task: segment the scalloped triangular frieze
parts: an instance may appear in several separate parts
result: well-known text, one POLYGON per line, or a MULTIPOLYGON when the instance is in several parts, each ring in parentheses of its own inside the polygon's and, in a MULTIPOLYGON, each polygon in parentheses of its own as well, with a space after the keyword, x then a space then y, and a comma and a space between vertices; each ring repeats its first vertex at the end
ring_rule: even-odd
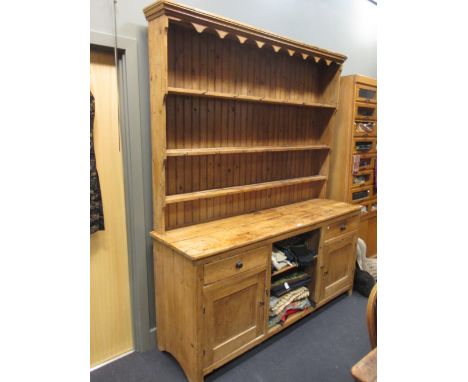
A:
POLYGON ((222 30, 216 29, 215 30, 221 39, 224 39, 228 33, 228 32, 222 30))
POLYGON ((207 27, 208 26, 201 25, 193 22, 191 23, 192 25, 198 33, 202 33, 207 27))
POLYGON ((256 44, 257 44, 258 48, 262 48, 264 45, 266 43, 258 40, 255 40, 256 44))
POLYGON ((239 40, 240 44, 244 44, 247 39, 246 37, 238 35, 235 36, 239 39, 237 40, 239 40))
POLYGON ((272 47, 276 54, 277 53, 281 50, 281 47, 280 46, 272 45, 272 47))
POLYGON ((287 49, 289 55, 292 56, 295 54, 295 51, 290 49, 287 49))

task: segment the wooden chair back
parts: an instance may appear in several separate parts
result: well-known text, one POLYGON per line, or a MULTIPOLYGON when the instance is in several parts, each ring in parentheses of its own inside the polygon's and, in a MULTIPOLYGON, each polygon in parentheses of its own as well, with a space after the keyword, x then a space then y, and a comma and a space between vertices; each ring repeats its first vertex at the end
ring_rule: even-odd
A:
POLYGON ((375 284, 369 296, 367 307, 367 318, 369 337, 372 349, 377 348, 377 284, 375 284))

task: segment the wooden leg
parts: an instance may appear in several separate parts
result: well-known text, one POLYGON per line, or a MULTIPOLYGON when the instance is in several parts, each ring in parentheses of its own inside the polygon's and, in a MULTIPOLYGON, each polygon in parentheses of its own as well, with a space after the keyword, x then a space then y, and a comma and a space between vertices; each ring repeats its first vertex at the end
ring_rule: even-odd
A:
POLYGON ((201 367, 197 367, 194 365, 191 367, 185 368, 181 365, 189 382, 202 382, 204 381, 203 368, 201 367))
POLYGON ((348 296, 351 296, 353 292, 353 289, 352 288, 347 291, 348 296))

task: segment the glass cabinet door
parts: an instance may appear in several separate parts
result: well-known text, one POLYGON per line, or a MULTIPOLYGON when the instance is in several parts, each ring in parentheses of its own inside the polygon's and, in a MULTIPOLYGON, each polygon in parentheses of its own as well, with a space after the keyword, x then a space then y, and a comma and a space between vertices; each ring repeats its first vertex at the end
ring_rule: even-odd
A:
POLYGON ((356 100, 358 101, 371 102, 376 102, 377 98, 377 90, 375 87, 363 85, 356 85, 356 100))
POLYGON ((375 153, 376 151, 376 138, 353 138, 353 152, 357 154, 375 153))
POLYGON ((377 109, 376 105, 363 103, 359 102, 356 102, 355 113, 355 118, 358 119, 363 119, 368 120, 366 119, 376 120, 377 116, 377 109))
POLYGON ((353 202, 369 200, 371 198, 372 194, 371 187, 365 187, 365 188, 354 190, 351 195, 351 201, 353 202))
POLYGON ((377 123, 376 121, 368 120, 356 120, 354 123, 354 136, 376 136, 377 134, 377 123))

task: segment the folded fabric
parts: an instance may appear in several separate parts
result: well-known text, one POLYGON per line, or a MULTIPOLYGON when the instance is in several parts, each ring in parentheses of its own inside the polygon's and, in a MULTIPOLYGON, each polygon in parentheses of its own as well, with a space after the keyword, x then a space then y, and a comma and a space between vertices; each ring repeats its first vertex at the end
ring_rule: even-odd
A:
POLYGON ((287 282, 284 284, 271 288, 271 294, 276 297, 280 297, 289 292, 298 289, 298 288, 307 286, 310 282, 311 281, 311 277, 307 275, 302 279, 289 282, 287 282))
POLYGON ((286 320, 288 316, 292 314, 310 307, 314 305, 309 300, 307 297, 300 300, 293 302, 289 304, 280 312, 277 315, 269 317, 269 327, 273 326, 279 323, 283 324, 286 320))
POLYGON ((297 245, 294 245, 290 247, 291 250, 295 256, 299 264, 299 265, 304 266, 308 265, 312 263, 316 256, 315 252, 308 249, 305 243, 297 245))
POLYGON ((282 269, 287 266, 291 266, 293 263, 287 259, 286 255, 281 251, 273 247, 271 259, 272 259, 272 263, 275 270, 279 270, 282 269))
POLYGON ((306 236, 302 235, 298 235, 275 243, 275 247, 280 250, 285 254, 289 261, 296 261, 296 257, 295 255, 290 248, 291 246, 296 245, 302 244, 305 242, 306 236))
POLYGON ((274 297, 275 296, 270 296, 270 300, 269 315, 274 316, 280 313, 285 307, 291 303, 302 299, 308 297, 310 293, 308 289, 304 287, 300 287, 300 288, 287 293, 282 296, 278 298, 274 297))
POLYGON ((272 282, 271 291, 271 295, 278 297, 282 296, 286 293, 304 286, 308 285, 311 281, 311 277, 307 273, 300 271, 296 271, 284 276, 277 280, 272 282))

